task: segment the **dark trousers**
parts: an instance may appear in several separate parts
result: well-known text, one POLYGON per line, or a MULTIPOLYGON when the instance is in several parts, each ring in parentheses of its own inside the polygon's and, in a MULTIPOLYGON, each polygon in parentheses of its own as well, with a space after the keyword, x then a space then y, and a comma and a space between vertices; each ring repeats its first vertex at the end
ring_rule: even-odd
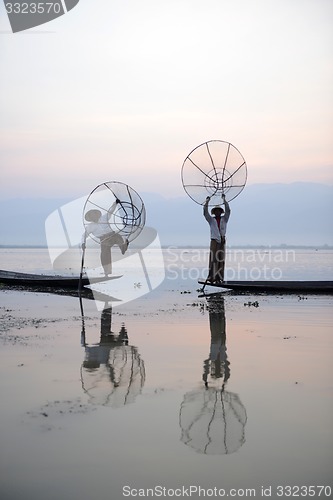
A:
POLYGON ((225 255, 225 238, 222 237, 221 242, 219 242, 213 239, 212 238, 210 246, 209 265, 209 270, 208 279, 212 281, 224 281, 225 255))
POLYGON ((121 250, 122 254, 124 254, 127 248, 128 244, 120 235, 116 233, 112 233, 112 234, 104 236, 100 240, 101 253, 100 254, 101 263, 105 273, 107 275, 112 273, 112 266, 111 247, 116 244, 121 250))

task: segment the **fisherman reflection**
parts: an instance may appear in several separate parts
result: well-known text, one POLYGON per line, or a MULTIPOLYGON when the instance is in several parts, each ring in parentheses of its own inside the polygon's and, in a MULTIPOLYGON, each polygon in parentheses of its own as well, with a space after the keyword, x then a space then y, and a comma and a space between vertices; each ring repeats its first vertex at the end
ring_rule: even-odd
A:
POLYGON ((230 376, 230 364, 227 357, 226 342, 226 324, 224 304, 224 299, 222 296, 217 302, 211 299, 208 304, 210 330, 211 334, 211 341, 209 357, 204 363, 203 381, 206 387, 210 385, 216 385, 216 382, 226 383, 230 376))
POLYGON ((194 449, 199 453, 216 455, 229 454, 236 452, 245 442, 245 427, 247 419, 246 411, 237 394, 226 391, 226 384, 230 376, 230 363, 227 356, 226 341, 226 324, 224 302, 224 297, 208 299, 207 309, 208 307, 211 338, 209 358, 204 361, 203 376, 204 387, 195 390, 185 394, 180 410, 181 441, 194 449))
POLYGON ((105 302, 105 306, 101 314, 100 335, 100 339, 98 344, 86 344, 85 329, 83 336, 83 345, 85 348, 85 358, 81 367, 81 378, 83 390, 89 395, 89 402, 93 404, 110 406, 116 408, 132 403, 141 392, 145 379, 145 374, 144 363, 141 359, 136 346, 130 346, 127 331, 124 323, 117 334, 111 330, 112 324, 112 306, 105 302))

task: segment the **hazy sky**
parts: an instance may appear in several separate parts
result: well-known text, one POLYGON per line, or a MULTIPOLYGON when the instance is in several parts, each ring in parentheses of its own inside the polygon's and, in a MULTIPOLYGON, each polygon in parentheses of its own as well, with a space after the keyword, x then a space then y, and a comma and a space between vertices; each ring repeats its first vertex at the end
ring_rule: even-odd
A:
POLYGON ((127 183, 140 192, 150 191, 172 196, 183 194, 180 178, 180 171, 184 158, 195 147, 205 141, 215 139, 230 141, 241 151, 248 164, 250 183, 308 181, 333 183, 333 94, 333 1, 327 0, 80 0, 79 4, 67 14, 47 24, 22 33, 12 34, 3 3, 0 4, 1 98, 1 182, 0 193, 2 197, 42 196, 81 196, 102 182, 115 180, 127 183))

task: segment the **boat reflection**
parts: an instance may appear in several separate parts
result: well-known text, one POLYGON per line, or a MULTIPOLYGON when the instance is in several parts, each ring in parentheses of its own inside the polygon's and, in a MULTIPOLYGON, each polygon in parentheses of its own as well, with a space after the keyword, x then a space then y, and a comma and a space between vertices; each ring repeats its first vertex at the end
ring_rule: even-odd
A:
POLYGON ((247 419, 246 410, 237 394, 226 390, 226 385, 230 375, 230 363, 227 356, 226 339, 226 324, 224 298, 215 296, 207 300, 211 340, 209 357, 203 363, 202 387, 186 393, 180 408, 179 421, 181 429, 181 441, 200 453, 212 455, 221 455, 235 453, 245 442, 245 427, 247 419))
POLYGON ((141 393, 145 380, 145 372, 144 363, 139 354, 137 347, 129 345, 129 341, 127 332, 124 322, 117 334, 111 330, 112 324, 112 306, 106 302, 103 310, 101 314, 100 333, 100 338, 98 343, 94 344, 87 344, 86 339, 84 320, 83 316, 83 325, 81 337, 81 342, 85 349, 85 357, 81 367, 81 377, 82 387, 84 391, 89 397, 89 403, 99 405, 111 406, 115 409, 134 402, 137 396, 141 393))

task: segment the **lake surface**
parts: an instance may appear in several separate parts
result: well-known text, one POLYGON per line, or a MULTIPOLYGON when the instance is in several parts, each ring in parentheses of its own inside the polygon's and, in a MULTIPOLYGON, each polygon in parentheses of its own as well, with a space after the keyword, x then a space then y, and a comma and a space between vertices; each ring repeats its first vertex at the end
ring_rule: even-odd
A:
MULTIPOLYGON (((153 291, 121 305, 107 303, 99 310, 94 301, 53 294, 0 289, 0 330, 1 498, 63 499, 122 498, 137 496, 194 498, 232 496, 273 497, 289 496, 288 485, 299 495, 314 491, 322 499, 331 495, 333 446, 332 419, 333 296, 279 296, 222 294, 214 297, 198 297, 197 283, 186 270, 205 269, 205 261, 194 249, 178 250, 175 255, 164 255, 167 276, 153 291)), ((285 268, 288 275, 328 279, 332 252, 300 251, 294 264, 285 268)), ((9 254, 1 250, 2 267, 29 270, 48 269, 45 251, 18 250, 9 254)))
MULTIPOLYGON (((333 249, 312 249, 272 248, 264 249, 246 248, 234 249, 227 249, 226 266, 226 279, 255 280, 259 279, 286 280, 333 280, 333 249)), ((37 249, 4 248, 0 250, 0 269, 33 272, 58 272, 75 273, 80 272, 81 260, 81 250, 76 247, 65 253, 64 260, 57 259, 52 265, 48 250, 43 248, 37 249)), ((149 248, 147 253, 152 266, 157 269, 161 264, 160 255, 164 265, 168 280, 195 280, 207 277, 208 250, 200 248, 182 249, 174 247, 159 249, 149 248)), ((114 248, 112 252, 114 261, 127 270, 130 266, 128 257, 136 251, 130 251, 122 257, 118 249, 114 248)), ((85 263, 88 267, 98 261, 99 251, 93 248, 87 251, 85 263)))

